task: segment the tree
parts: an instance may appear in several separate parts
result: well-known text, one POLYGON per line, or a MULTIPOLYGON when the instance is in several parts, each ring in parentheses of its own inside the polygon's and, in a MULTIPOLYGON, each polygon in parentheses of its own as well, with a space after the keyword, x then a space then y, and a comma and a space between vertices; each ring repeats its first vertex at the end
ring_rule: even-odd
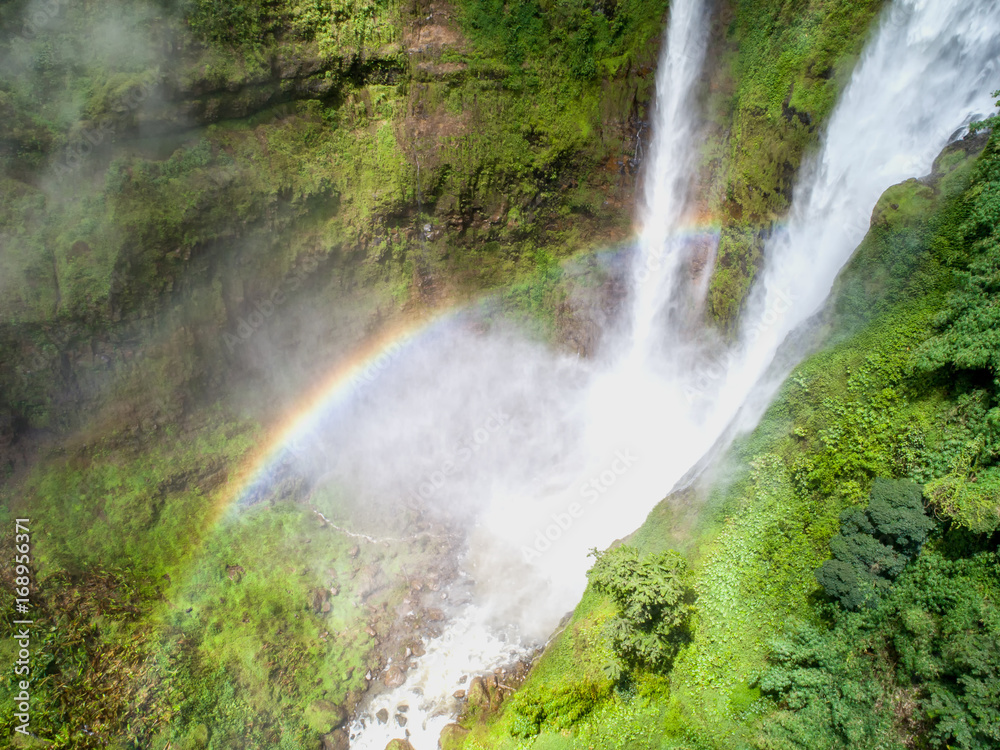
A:
POLYGON ((925 513, 920 486, 908 480, 876 479, 866 509, 850 509, 841 514, 841 531, 830 542, 832 559, 826 561, 816 573, 816 578, 830 597, 840 602, 842 607, 851 610, 875 606, 879 596, 887 591, 893 581, 916 554, 934 526, 934 522, 925 513))
POLYGON ((611 598, 618 608, 618 616, 609 623, 608 630, 615 653, 627 668, 645 667, 659 669, 667 668, 686 635, 686 623, 691 610, 692 593, 686 585, 687 564, 678 553, 671 551, 642 557, 636 548, 622 545, 604 552, 591 551, 597 561, 587 575, 595 589, 611 598))

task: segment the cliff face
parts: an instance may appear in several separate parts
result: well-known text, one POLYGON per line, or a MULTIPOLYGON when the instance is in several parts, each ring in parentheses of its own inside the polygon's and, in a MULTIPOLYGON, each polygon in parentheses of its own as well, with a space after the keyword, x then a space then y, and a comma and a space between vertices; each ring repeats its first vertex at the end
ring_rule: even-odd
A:
POLYGON ((134 419, 140 422, 226 383, 248 359, 247 341, 275 336, 255 322, 278 304, 286 316, 308 288, 313 313, 347 322, 338 344, 397 314, 448 304, 476 290, 513 282, 577 250, 623 238, 630 226, 638 126, 645 116, 665 10, 664 4, 615 6, 593 13, 580 3, 549 14, 530 2, 513 11, 488 3, 373 5, 367 23, 359 26, 357 10, 307 13, 294 3, 231 8, 223 20, 205 2, 184 8, 14 3, 5 20, 3 59, 12 73, 0 92, 0 104, 8 116, 3 143, 3 293, 0 305, 3 394, 0 425, 8 445, 32 429, 65 430, 104 405, 112 381, 127 399, 130 377, 161 396, 134 393, 134 419))
MULTIPOLYGON (((391 318, 455 302, 479 290, 546 277, 558 258, 625 239, 629 233, 666 3, 433 2, 314 6, 299 2, 117 5, 51 2, 9 2, 0 51, 8 75, 0 88, 2 178, 0 280, 0 442, 16 464, 19 444, 37 431, 61 433, 115 402, 118 422, 168 422, 202 396, 227 388, 254 368, 262 349, 309 355, 304 367, 321 367, 333 350, 391 318), (313 333, 304 316, 307 307, 339 330, 313 333)), ((814 143, 880 4, 817 0, 794 12, 780 4, 729 1, 715 9, 702 106, 705 113, 699 218, 722 228, 708 310, 722 328, 732 326, 758 266, 763 239, 788 208, 794 174, 810 144, 814 143)), ((559 294, 548 289, 543 315, 557 316, 559 294)))
MULTIPOLYGON (((308 11, 297 3, 245 4, 225 11, 205 3, 118 8, 98 4, 14 3, 5 18, 4 61, 12 73, 0 95, 4 112, 3 286, 0 427, 8 448, 34 429, 63 431, 106 404, 111 382, 131 422, 168 421, 197 393, 220 388, 252 362, 256 342, 279 337, 287 351, 296 326, 291 311, 303 293, 343 323, 338 344, 401 312, 439 306, 478 290, 528 279, 560 257, 627 237, 665 4, 561 5, 466 3, 373 6, 362 24, 355 9, 308 11), (276 297, 282 299, 284 326, 257 325, 276 297), (130 396, 129 379, 144 383, 130 396), (148 346, 154 330, 162 345, 148 346)), ((878 4, 819 3, 804 14, 735 1, 715 13, 707 83, 702 213, 723 229, 709 309, 723 327, 732 323, 760 260, 760 241, 787 208, 791 181, 878 4)), ((317 352, 315 337, 296 343, 317 352)))

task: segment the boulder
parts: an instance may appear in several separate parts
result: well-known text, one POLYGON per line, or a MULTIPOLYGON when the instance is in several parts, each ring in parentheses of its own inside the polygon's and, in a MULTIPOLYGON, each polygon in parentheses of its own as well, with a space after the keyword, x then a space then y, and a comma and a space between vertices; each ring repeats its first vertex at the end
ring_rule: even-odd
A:
POLYGON ((305 718, 308 726, 321 734, 327 734, 342 727, 346 722, 348 718, 347 712, 344 708, 326 700, 316 700, 305 710, 305 718))
POLYGON ((388 743, 385 750, 415 750, 412 744, 406 739, 394 739, 388 743))
POLYGON ((489 709, 490 705, 490 698, 486 683, 483 677, 477 675, 471 682, 466 696, 469 707, 485 711, 489 709))
POLYGON ((391 666, 383 678, 383 681, 386 687, 392 689, 399 687, 405 682, 405 671, 398 666, 391 666))
POLYGON ((442 730, 439 740, 439 747, 443 750, 460 750, 469 731, 457 723, 453 723, 445 726, 442 730))
POLYGON ((312 590, 311 602, 314 612, 318 613, 325 612, 329 612, 330 608, 329 603, 331 596, 329 589, 318 587, 312 590))
POLYGON ((323 736, 321 742, 322 750, 349 750, 350 742, 349 736, 346 730, 342 728, 334 731, 323 736))

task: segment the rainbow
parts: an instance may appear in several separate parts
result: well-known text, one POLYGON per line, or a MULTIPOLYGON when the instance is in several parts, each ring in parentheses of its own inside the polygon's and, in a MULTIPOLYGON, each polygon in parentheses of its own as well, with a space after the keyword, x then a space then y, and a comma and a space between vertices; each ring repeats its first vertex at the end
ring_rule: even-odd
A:
POLYGON ((300 405, 271 430, 273 437, 251 455, 246 464, 229 483, 229 487, 222 492, 214 515, 218 521, 233 509, 242 507, 268 487, 276 469, 287 456, 300 450, 301 442, 335 406, 344 402, 366 384, 373 382, 396 358, 433 330, 455 318, 463 308, 456 307, 439 311, 427 317, 397 325, 366 341, 341 363, 301 401, 300 405))
MULTIPOLYGON (((289 454, 299 451, 303 440, 336 405, 345 401, 362 386, 372 381, 397 357, 431 331, 456 317, 466 306, 458 306, 439 311, 426 317, 394 326, 362 344, 300 402, 300 406, 294 410, 271 431, 274 436, 250 456, 244 468, 233 477, 221 494, 214 517, 219 520, 233 509, 243 507, 267 489, 276 469, 289 454)), ((716 222, 700 217, 678 228, 674 236, 691 239, 708 238, 719 239, 720 225, 716 222)), ((586 253, 577 254, 564 261, 570 263, 587 255, 618 254, 625 248, 634 246, 634 237, 612 248, 598 248, 586 253)))

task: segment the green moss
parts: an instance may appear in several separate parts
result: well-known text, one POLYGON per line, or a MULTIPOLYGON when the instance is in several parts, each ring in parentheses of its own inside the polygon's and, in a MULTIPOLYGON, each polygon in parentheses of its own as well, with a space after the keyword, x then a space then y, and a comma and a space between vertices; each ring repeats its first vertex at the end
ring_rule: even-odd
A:
POLYGON ((723 39, 714 40, 720 61, 713 74, 713 90, 706 107, 713 121, 702 158, 709 183, 716 185, 709 199, 711 210, 724 227, 708 297, 710 314, 722 327, 732 328, 761 261, 762 236, 784 217, 790 207, 795 178, 803 159, 816 143, 853 66, 883 1, 814 0, 796 4, 734 0, 731 4, 731 20, 723 39))

